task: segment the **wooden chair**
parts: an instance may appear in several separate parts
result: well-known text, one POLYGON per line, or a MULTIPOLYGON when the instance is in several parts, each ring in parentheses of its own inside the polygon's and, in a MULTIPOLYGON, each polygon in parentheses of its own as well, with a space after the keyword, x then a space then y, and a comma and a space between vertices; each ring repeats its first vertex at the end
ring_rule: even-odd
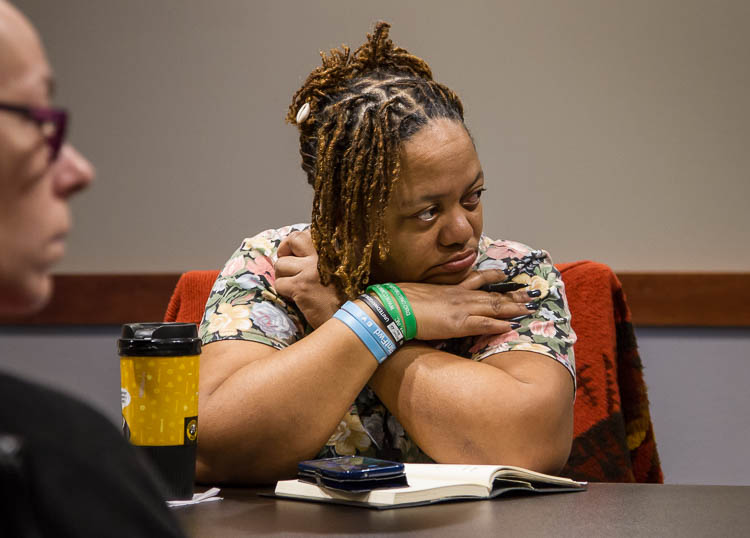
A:
MULTIPOLYGON (((619 280, 608 266, 590 261, 557 264, 566 287, 566 294, 572 316, 572 325, 578 337, 575 347, 577 378, 574 426, 574 439, 570 457, 562 474, 579 480, 617 482, 662 482, 663 478, 655 442, 640 359, 625 297, 619 280)), ((207 298, 220 271, 191 271, 181 275, 168 306, 164 321, 200 322, 207 298)))

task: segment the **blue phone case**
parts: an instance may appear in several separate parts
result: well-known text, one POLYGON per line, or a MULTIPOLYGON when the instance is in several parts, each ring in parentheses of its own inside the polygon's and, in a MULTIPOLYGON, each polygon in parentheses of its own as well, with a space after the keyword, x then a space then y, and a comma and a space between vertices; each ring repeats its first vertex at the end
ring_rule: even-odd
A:
POLYGON ((311 482, 323 487, 351 492, 364 492, 383 487, 402 487, 407 485, 403 463, 358 456, 345 456, 341 457, 305 461, 298 463, 298 476, 300 480, 311 482))

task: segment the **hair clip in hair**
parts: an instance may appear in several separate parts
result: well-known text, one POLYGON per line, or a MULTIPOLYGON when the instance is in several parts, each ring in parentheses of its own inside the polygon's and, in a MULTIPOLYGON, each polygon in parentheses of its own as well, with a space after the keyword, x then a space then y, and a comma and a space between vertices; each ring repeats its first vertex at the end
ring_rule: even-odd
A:
POLYGON ((304 103, 300 108, 297 113, 296 118, 296 124, 300 124, 307 120, 310 114, 310 107, 309 103, 304 103))

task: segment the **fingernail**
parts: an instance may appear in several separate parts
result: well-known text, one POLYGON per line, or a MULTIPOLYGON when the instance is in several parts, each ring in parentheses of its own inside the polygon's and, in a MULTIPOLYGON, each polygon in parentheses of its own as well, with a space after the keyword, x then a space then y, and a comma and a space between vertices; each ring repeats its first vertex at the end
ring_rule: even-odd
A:
POLYGON ((525 307, 529 310, 536 310, 539 308, 539 304, 538 303, 530 302, 525 305, 525 307))
POLYGON ((521 327, 521 324, 516 322, 512 322, 511 324, 510 322, 510 328, 513 330, 517 329, 521 327))
POLYGON ((527 295, 530 297, 539 297, 541 294, 541 290, 537 290, 539 289, 535 290, 532 290, 527 292, 527 295))

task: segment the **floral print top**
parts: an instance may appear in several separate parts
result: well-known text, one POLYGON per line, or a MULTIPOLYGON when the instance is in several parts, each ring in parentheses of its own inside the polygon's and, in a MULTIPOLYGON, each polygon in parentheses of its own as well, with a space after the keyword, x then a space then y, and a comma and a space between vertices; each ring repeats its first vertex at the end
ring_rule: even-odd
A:
MULTIPOLYGON (((282 349, 301 339, 312 330, 297 306, 278 295, 274 287, 275 278, 274 267, 280 242, 293 231, 309 229, 309 224, 297 224, 279 229, 267 230, 253 237, 245 239, 223 268, 210 293, 199 331, 203 344, 230 339, 249 340, 282 349)), ((436 348, 478 361, 496 353, 514 350, 530 351, 542 354, 562 364, 576 380, 573 347, 576 337, 570 323, 571 318, 564 291, 564 285, 548 254, 513 241, 494 241, 483 235, 480 240, 476 269, 502 269, 510 280, 528 284, 528 290, 541 290, 539 310, 515 319, 522 327, 504 334, 452 339, 432 343, 436 348)), ((370 388, 366 385, 317 457, 358 454, 405 462, 428 462, 432 461, 416 444, 370 388)))

